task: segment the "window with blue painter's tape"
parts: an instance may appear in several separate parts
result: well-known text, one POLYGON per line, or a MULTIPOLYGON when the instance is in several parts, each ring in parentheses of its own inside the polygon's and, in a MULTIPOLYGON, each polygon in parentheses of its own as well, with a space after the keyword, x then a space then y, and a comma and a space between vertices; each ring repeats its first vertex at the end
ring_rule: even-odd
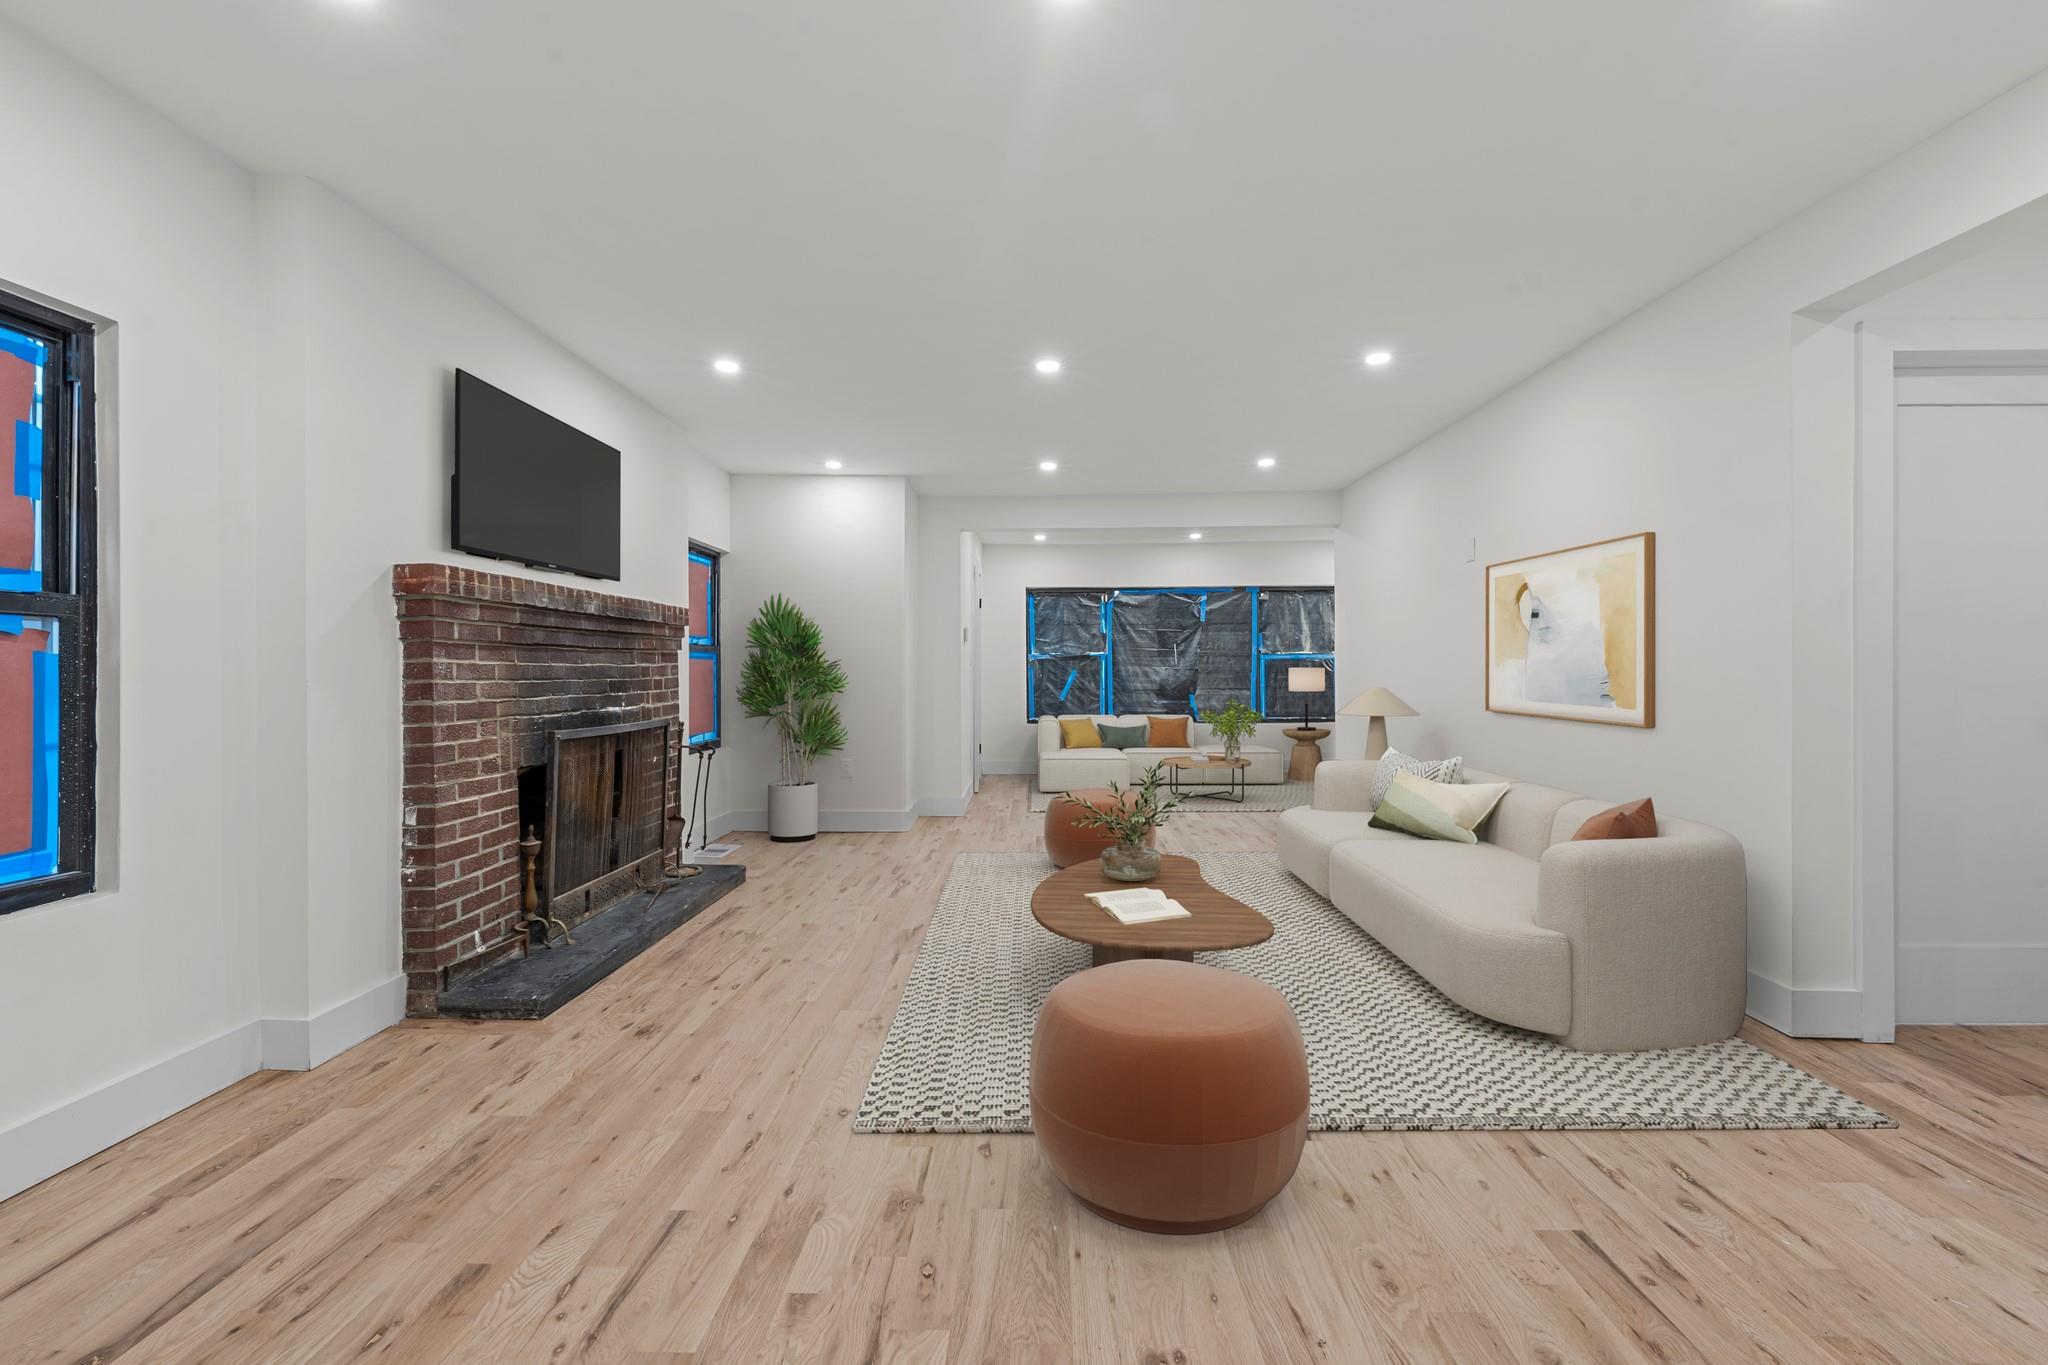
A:
POLYGON ((1069 714, 1211 714, 1234 702, 1245 702, 1276 720, 1329 720, 1335 704, 1334 589, 1327 587, 1038 588, 1026 590, 1028 718, 1069 714), (1286 689, 1288 667, 1321 668, 1325 684, 1320 694, 1286 689))
POLYGON ((688 744, 694 748, 714 748, 721 742, 722 682, 719 612, 719 553, 693 543, 689 549, 690 612, 688 644, 688 744))
POLYGON ((94 885, 94 800, 96 653, 96 494, 94 473, 93 326, 43 305, 0 293, 0 498, 0 914, 88 892, 94 885))

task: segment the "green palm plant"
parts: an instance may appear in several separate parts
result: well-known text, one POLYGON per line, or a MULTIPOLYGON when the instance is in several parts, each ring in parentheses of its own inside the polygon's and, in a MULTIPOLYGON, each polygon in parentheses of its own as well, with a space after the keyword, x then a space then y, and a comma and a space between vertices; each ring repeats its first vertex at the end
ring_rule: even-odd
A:
POLYGON ((795 604, 778 594, 765 602, 747 629, 748 654, 742 668, 736 696, 748 717, 766 720, 778 737, 783 785, 807 784, 812 765, 821 758, 844 748, 849 738, 834 698, 849 687, 842 665, 824 655, 822 629, 795 604))

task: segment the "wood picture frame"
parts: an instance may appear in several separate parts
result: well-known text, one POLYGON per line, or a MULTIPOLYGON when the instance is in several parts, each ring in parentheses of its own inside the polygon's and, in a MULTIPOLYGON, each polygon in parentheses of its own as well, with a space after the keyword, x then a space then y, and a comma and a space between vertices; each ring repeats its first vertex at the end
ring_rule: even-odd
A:
POLYGON ((1644 532, 1490 564, 1485 570, 1482 625, 1485 699, 1487 711, 1647 729, 1656 725, 1655 532, 1644 532))

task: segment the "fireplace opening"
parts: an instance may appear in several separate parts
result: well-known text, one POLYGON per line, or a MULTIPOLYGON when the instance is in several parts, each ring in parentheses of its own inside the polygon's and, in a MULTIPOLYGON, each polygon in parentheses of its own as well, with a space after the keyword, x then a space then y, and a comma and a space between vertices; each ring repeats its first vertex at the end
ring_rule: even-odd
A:
MULTIPOLYGON (((539 883, 544 888, 545 914, 571 926, 660 881, 673 783, 674 723, 654 721, 553 732, 550 736, 550 761, 544 769, 542 843, 539 883)), ((527 779, 521 775, 523 821, 527 779)))

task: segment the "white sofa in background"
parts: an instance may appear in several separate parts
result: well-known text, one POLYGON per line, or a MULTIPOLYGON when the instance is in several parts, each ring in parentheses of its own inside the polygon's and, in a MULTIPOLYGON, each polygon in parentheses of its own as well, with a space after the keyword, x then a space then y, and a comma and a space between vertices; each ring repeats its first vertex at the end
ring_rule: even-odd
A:
MULTIPOLYGON (((1612 803, 1530 783, 1514 783, 1479 830, 1477 845, 1436 841, 1369 826, 1373 762, 1325 761, 1316 770, 1314 804, 1280 815, 1277 852, 1283 865, 1455 1001, 1475 1013, 1597 1052, 1691 1046, 1730 1037, 1740 1028, 1746 1006, 1746 876, 1743 849, 1732 836, 1706 825, 1660 817, 1657 838, 1572 841, 1582 823, 1612 803)), ((1460 780, 1474 783, 1510 780, 1466 769, 1460 780)))
MULTIPOLYGON (((1146 770, 1164 758, 1222 751, 1222 742, 1214 738, 1206 725, 1191 720, 1189 730, 1192 746, 1175 748, 1065 749, 1059 720, 1068 717, 1047 717, 1038 719, 1038 787, 1042 793, 1106 787, 1112 782, 1127 786, 1141 779, 1146 770)), ((1247 785, 1272 785, 1284 781, 1286 756, 1276 748, 1245 742, 1239 753, 1252 764, 1244 774, 1247 785)), ((1209 773, 1198 768, 1182 772, 1178 779, 1182 786, 1223 785, 1229 781, 1228 769, 1209 773)), ((1146 716, 1089 716, 1098 724, 1130 726, 1147 724, 1146 716)))

